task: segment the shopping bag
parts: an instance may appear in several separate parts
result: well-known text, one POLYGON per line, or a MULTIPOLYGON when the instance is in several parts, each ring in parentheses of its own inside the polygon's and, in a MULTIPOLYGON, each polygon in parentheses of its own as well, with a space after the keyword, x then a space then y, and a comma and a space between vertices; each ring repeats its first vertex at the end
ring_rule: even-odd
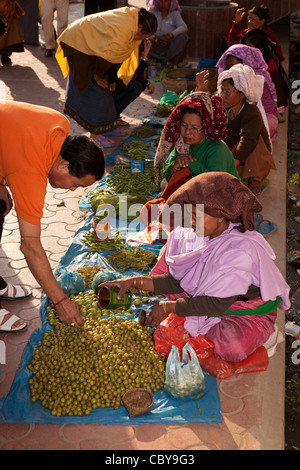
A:
POLYGON ((169 394, 175 398, 183 398, 197 394, 205 389, 205 378, 195 352, 190 344, 186 343, 182 350, 182 360, 180 360, 179 349, 174 345, 173 345, 166 364, 165 389, 169 394))

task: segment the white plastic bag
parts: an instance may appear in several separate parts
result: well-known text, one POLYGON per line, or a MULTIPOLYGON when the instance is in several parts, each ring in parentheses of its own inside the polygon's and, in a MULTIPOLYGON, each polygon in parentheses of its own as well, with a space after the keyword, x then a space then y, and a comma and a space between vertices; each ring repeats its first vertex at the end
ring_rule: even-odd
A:
POLYGON ((164 388, 171 395, 175 398, 182 398, 196 394, 205 389, 205 380, 204 375, 196 354, 192 347, 189 343, 186 343, 182 350, 182 362, 180 359, 178 348, 173 345, 166 364, 166 372, 164 388))

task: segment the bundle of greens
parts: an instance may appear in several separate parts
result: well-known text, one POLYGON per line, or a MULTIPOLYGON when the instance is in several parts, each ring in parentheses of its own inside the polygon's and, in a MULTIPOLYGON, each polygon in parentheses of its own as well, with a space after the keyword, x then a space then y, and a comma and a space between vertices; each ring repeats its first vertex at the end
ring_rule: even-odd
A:
POLYGON ((123 249, 116 251, 112 253, 107 256, 108 260, 113 267, 117 270, 123 272, 129 269, 135 269, 142 272, 146 271, 152 266, 156 264, 157 258, 156 254, 151 251, 146 250, 141 248, 135 247, 136 248, 123 249))
POLYGON ((112 176, 108 179, 107 184, 111 190, 117 193, 126 193, 151 196, 151 194, 160 191, 160 185, 162 178, 159 172, 154 167, 152 162, 146 162, 144 173, 131 173, 131 170, 129 166, 128 167, 123 165, 117 164, 114 167, 112 176))
POLYGON ((134 141, 124 143, 123 147, 122 147, 125 152, 126 152, 126 156, 133 160, 145 160, 149 157, 149 153, 148 153, 150 145, 142 142, 141 141, 133 140, 134 141))

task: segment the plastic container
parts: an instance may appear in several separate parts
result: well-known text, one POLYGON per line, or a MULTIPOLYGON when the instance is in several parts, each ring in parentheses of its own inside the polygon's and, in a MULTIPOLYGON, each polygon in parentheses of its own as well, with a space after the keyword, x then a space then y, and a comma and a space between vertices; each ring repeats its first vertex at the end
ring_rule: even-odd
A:
POLYGON ((140 172, 143 173, 145 168, 145 161, 143 160, 131 160, 131 173, 136 173, 140 172))
POLYGON ((116 287, 109 288, 104 286, 99 289, 97 296, 98 306, 103 309, 118 309, 123 308, 126 310, 130 308, 132 301, 132 296, 131 292, 127 292, 118 300, 117 296, 120 290, 116 287))

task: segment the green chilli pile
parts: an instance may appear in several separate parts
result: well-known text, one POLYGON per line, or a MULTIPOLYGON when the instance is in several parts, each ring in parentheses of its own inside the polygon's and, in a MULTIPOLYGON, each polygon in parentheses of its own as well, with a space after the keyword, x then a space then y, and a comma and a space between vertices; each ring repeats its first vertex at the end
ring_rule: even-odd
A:
POLYGON ((171 114, 174 109, 176 105, 177 104, 169 103, 158 103, 155 107, 153 114, 154 116, 161 117, 167 117, 171 114))
POLYGON ((134 140, 130 141, 132 142, 128 142, 124 143, 122 148, 126 153, 126 154, 130 159, 137 160, 144 160, 148 158, 149 158, 149 150, 150 144, 144 143, 140 141, 134 140))
POLYGON ((153 162, 146 162, 144 172, 132 173, 130 167, 127 167, 121 164, 115 164, 112 176, 108 178, 107 183, 110 189, 117 193, 126 193, 144 195, 149 195, 153 193, 161 191, 160 185, 162 178, 154 167, 153 162))
POLYGON ((152 127, 148 126, 143 126, 133 131, 132 136, 142 138, 147 138, 152 137, 158 135, 160 135, 160 131, 156 130, 158 129, 153 129, 152 127))
POLYGON ((44 337, 38 344, 38 349, 34 349, 28 368, 33 375, 29 380, 32 402, 40 401, 42 406, 50 410, 53 416, 89 415, 93 409, 111 407, 118 409, 122 403, 122 397, 129 388, 150 388, 155 392, 164 386, 165 374, 165 363, 155 350, 152 336, 147 330, 131 320, 123 320, 118 316, 110 319, 87 320, 84 326, 79 328, 70 327, 62 323, 58 323, 52 331, 45 333, 44 337))

